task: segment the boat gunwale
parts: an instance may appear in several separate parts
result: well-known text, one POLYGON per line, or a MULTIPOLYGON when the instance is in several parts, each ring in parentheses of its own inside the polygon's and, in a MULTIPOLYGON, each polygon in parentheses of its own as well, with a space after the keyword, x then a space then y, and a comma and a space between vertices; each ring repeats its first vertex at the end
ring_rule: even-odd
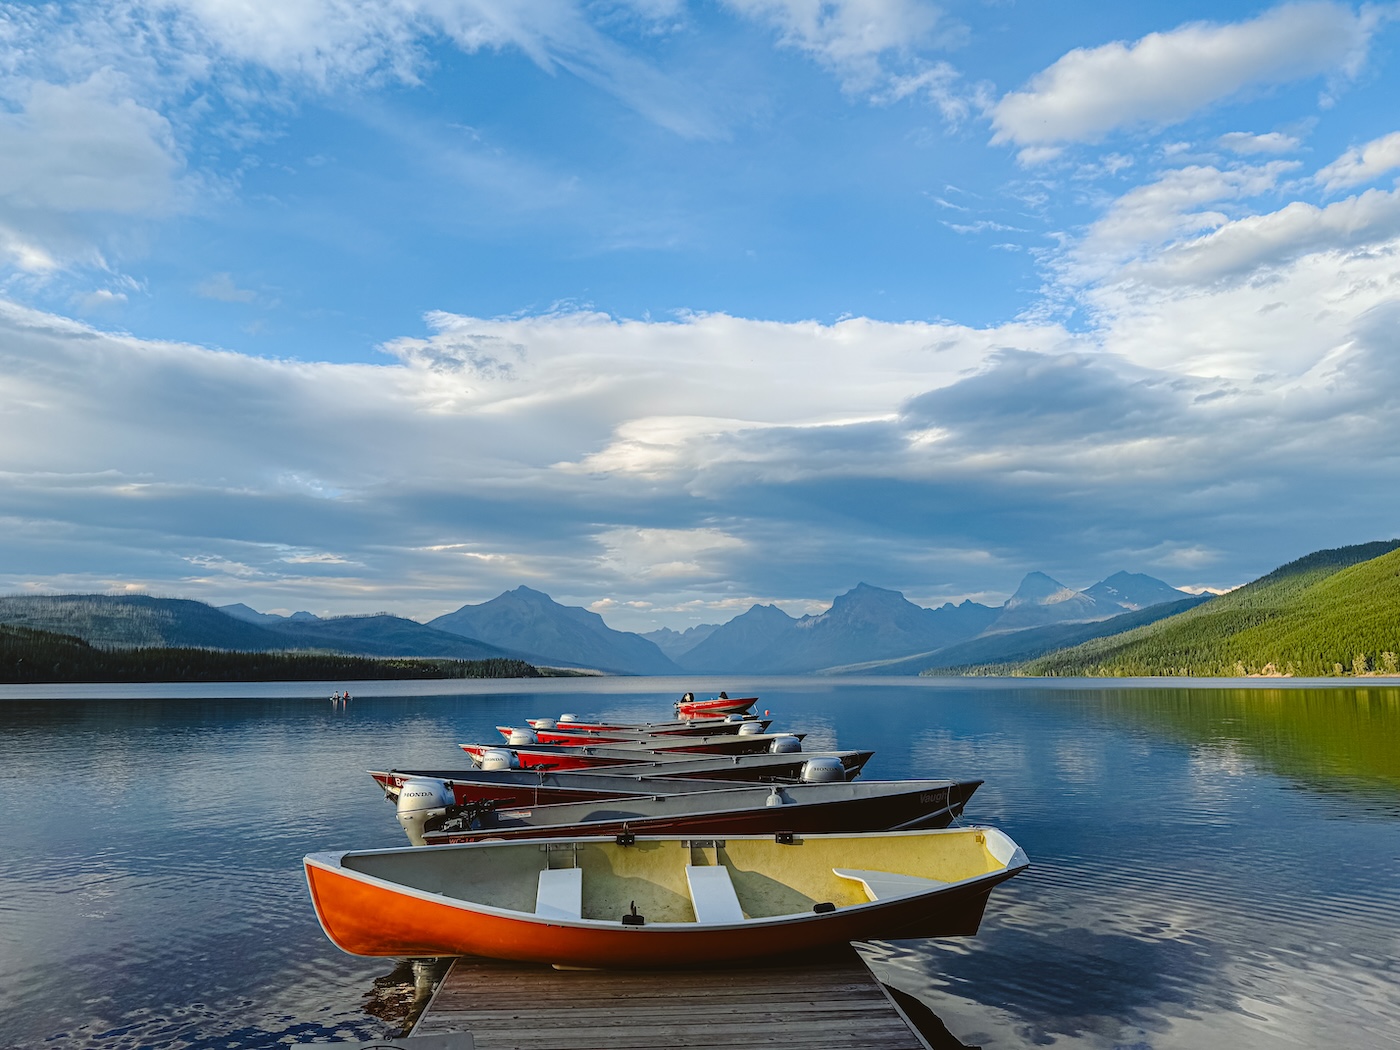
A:
MULTIPOLYGON (((741 735, 737 734, 717 734, 688 737, 680 735, 676 742, 663 741, 664 746, 643 746, 655 742, 644 739, 605 741, 575 745, 539 742, 530 744, 458 742, 457 747, 470 755, 476 755, 473 749, 482 751, 500 749, 537 752, 546 749, 549 755, 572 751, 593 757, 599 751, 620 751, 643 754, 678 752, 684 755, 705 754, 710 752, 691 752, 693 748, 703 746, 734 746, 736 736, 747 745, 763 742, 771 745, 777 738, 796 737, 800 743, 809 734, 805 731, 741 735)), ((750 752, 754 754, 783 753, 795 754, 800 752, 770 752, 766 751, 750 752)))
MULTIPOLYGON (((415 855, 428 851, 479 849, 502 845, 617 844, 614 836, 534 838, 341 851, 324 851, 307 854, 303 859, 309 890, 315 898, 309 868, 314 867, 382 890, 466 912, 525 922, 543 928, 564 927, 588 930, 607 930, 672 932, 698 930, 750 930, 767 926, 785 926, 827 920, 834 916, 878 910, 942 895, 987 881, 995 885, 1008 880, 1029 867, 1029 860, 1023 849, 999 829, 988 825, 968 825, 956 828, 822 835, 800 835, 799 839, 885 838, 994 832, 1012 847, 1010 859, 997 869, 957 881, 942 883, 926 891, 845 905, 828 912, 809 911, 744 919, 741 923, 649 922, 643 925, 624 924, 620 919, 547 919, 531 912, 503 908, 405 885, 345 867, 344 857, 395 854, 415 855)), ((685 836, 636 836, 636 842, 706 842, 722 837, 726 841, 773 841, 773 835, 715 835, 708 838, 685 836)), ((324 932, 330 935, 316 908, 324 932)))
MULTIPOLYGON (((803 792, 817 797, 809 800, 800 798, 775 807, 766 802, 717 808, 611 816, 571 821, 573 825, 657 822, 681 818, 693 822, 739 816, 755 811, 809 809, 816 807, 847 810, 853 807, 941 791, 948 792, 942 809, 935 810, 914 819, 927 820, 954 809, 953 794, 955 788, 971 785, 969 796, 985 783, 980 779, 958 780, 873 781, 788 784, 737 784, 732 788, 718 788, 702 791, 643 792, 593 800, 505 806, 492 811, 496 817, 521 821, 517 824, 465 829, 458 832, 434 831, 431 835, 511 833, 519 841, 534 838, 526 833, 532 830, 546 831, 552 826, 567 826, 569 822, 561 820, 552 825, 550 818, 568 817, 568 807, 598 807, 611 803, 640 805, 694 797, 712 805, 726 795, 737 801, 749 801, 737 797, 742 791, 756 798, 765 790, 770 798, 779 792, 799 788, 861 788, 860 792, 830 799, 821 798, 819 791, 803 792), (893 784, 902 787, 900 791, 878 791, 893 784)), ((431 842, 432 845, 464 845, 468 843, 431 842)), ((872 834, 880 832, 854 832, 850 834, 872 834)))

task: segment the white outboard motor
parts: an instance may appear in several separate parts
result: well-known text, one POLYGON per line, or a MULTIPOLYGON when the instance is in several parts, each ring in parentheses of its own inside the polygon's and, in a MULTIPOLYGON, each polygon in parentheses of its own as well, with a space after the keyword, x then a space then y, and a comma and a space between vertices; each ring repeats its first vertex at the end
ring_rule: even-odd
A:
POLYGON ((529 728, 522 727, 512 729, 507 740, 507 744, 519 746, 524 745, 530 745, 539 743, 539 738, 535 731, 529 728))
POLYGON ((539 718, 527 720, 537 730, 548 730, 557 728, 557 723, 555 719, 549 718, 539 718))
POLYGON ((845 767, 839 758, 826 756, 811 758, 804 762, 800 772, 800 780, 804 783, 821 783, 842 782, 846 780, 845 767))
POLYGON ((781 734, 774 737, 770 744, 769 752, 775 754, 797 753, 801 751, 801 740, 794 734, 781 734))
POLYGON ((756 735, 763 733, 763 726, 757 721, 749 722, 745 721, 738 729, 738 735, 756 735))
POLYGON ((578 715, 570 713, 561 714, 557 721, 561 723, 578 721, 578 715))
POLYGON ((490 748, 483 751, 477 762, 478 768, 484 771, 492 771, 518 769, 520 765, 518 756, 515 752, 505 748, 490 748))
POLYGON ((433 817, 444 816, 455 803, 455 797, 451 788, 441 780, 422 778, 415 778, 405 781, 400 789, 395 815, 414 846, 424 845, 423 832, 426 821, 433 817))

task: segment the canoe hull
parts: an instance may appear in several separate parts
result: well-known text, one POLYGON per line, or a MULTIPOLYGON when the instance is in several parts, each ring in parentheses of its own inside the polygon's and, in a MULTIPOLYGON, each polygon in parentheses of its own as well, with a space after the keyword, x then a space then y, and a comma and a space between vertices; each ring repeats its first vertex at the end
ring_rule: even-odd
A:
POLYGON ((992 889, 1024 869, 1027 863, 1019 848, 1006 868, 918 895, 899 897, 823 912, 813 912, 726 924, 660 923, 631 926, 617 922, 550 920, 525 912, 508 912, 405 887, 341 867, 338 854, 312 854, 304 860, 308 887, 321 926, 333 943, 350 954, 370 956, 472 956, 591 968, 690 968, 816 951, 853 940, 975 935, 992 889))

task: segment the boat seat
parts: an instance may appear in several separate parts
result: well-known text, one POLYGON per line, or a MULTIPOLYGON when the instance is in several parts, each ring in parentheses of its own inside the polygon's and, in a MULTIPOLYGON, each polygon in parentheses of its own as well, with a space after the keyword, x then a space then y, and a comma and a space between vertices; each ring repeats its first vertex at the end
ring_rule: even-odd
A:
POLYGON ((540 871, 539 876, 535 914, 547 918, 578 920, 582 918, 582 868, 547 869, 540 871))
POLYGON ((697 922, 704 924, 725 924, 744 922, 744 917, 728 869, 722 865, 699 866, 687 864, 685 871, 697 922))
POLYGON ((948 884, 940 880, 879 871, 832 868, 833 873, 839 877, 862 883, 871 901, 918 894, 948 884))

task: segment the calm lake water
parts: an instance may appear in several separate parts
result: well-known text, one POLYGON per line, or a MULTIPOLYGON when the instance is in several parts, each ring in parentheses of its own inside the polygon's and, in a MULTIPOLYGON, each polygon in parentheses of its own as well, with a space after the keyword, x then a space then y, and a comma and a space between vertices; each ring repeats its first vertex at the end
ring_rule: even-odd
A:
POLYGON ((0 1046, 54 1048, 258 1048, 321 1039, 371 1039, 395 1034, 410 994, 408 966, 344 956, 321 935, 305 891, 299 858, 311 850, 401 845, 406 840, 365 769, 463 766, 457 741, 492 738, 494 724, 566 711, 641 719, 663 717, 682 690, 757 692, 782 728, 808 730, 807 747, 875 748, 866 778, 984 777, 965 819, 1002 827, 1028 851, 1034 867, 994 893, 978 938, 880 944, 876 960, 890 982, 922 999, 948 1029, 937 1046, 1123 1048, 1388 1047, 1400 1036, 1400 690, 1392 686, 1312 689, 1116 688, 989 681, 568 679, 526 683, 366 684, 344 710, 326 702, 331 686, 235 686, 253 697, 217 699, 227 688, 126 687, 111 699, 26 699, 36 691, 0 690, 0 775, 7 804, 0 812, 0 1046))

